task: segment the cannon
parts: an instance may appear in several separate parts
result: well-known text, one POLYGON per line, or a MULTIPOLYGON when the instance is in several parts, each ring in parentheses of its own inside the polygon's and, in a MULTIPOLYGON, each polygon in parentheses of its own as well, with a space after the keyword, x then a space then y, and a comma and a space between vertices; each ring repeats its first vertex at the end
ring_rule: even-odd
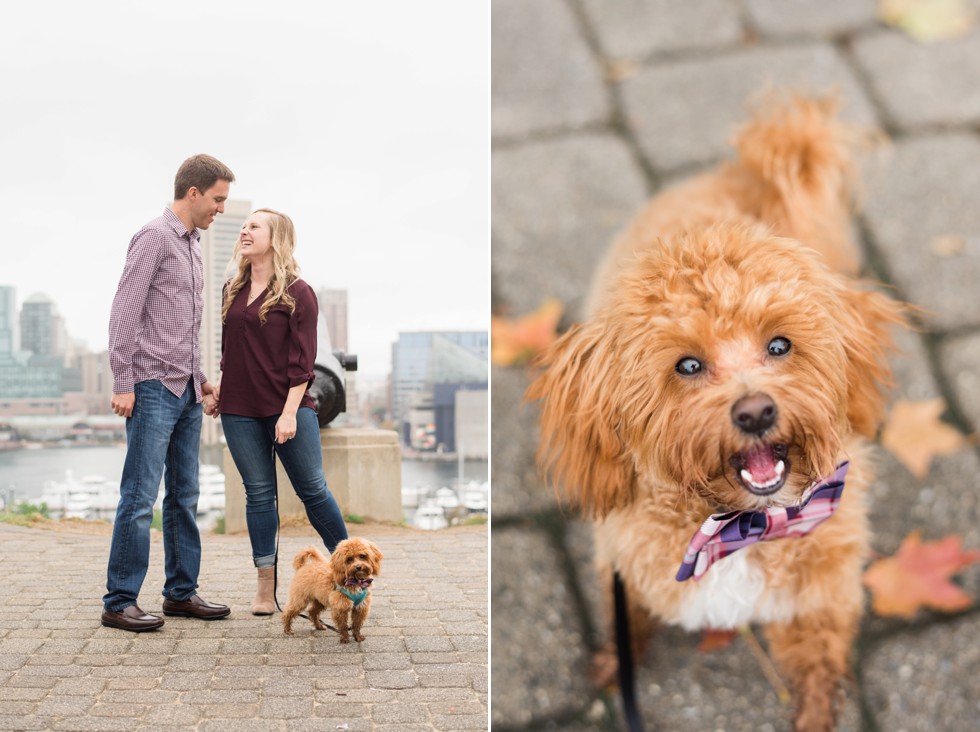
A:
POLYGON ((322 313, 318 318, 317 331, 317 351, 314 367, 315 378, 309 390, 316 407, 320 429, 327 426, 340 414, 346 411, 346 371, 357 371, 357 356, 332 347, 329 331, 322 313))

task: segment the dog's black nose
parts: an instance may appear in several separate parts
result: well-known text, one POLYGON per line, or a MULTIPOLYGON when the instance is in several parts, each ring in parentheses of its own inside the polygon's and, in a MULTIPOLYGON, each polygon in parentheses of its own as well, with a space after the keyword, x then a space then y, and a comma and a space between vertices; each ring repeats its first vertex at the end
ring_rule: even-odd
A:
POLYGON ((736 427, 747 434, 760 435, 773 426, 776 420, 778 412, 775 402, 767 394, 755 394, 739 399, 732 408, 731 415, 732 420, 736 427))

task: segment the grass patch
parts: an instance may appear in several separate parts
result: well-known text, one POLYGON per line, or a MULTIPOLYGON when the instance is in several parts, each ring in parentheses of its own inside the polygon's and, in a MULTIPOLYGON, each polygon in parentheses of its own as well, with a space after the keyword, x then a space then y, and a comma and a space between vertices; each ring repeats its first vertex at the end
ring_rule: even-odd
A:
POLYGON ((345 516, 345 522, 353 524, 362 524, 366 523, 365 519, 359 516, 353 514, 345 516))
POLYGON ((162 518, 162 510, 154 510, 153 516, 150 528, 162 531, 162 527, 163 523, 162 518))
POLYGON ((224 535, 226 532, 225 515, 220 515, 215 521, 212 531, 213 533, 218 534, 224 535))
POLYGON ((24 501, 20 501, 0 513, 0 522, 26 527, 31 527, 50 520, 50 516, 49 509, 46 503, 34 504, 24 501))
POLYGON ((465 526, 478 525, 486 525, 488 522, 488 518, 485 514, 480 516, 474 516, 466 518, 461 524, 465 526))

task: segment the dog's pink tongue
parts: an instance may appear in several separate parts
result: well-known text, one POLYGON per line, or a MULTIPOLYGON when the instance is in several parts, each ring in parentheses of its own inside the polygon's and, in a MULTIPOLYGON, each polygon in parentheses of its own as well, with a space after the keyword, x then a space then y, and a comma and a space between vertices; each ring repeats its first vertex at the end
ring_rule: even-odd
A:
POLYGON ((777 478, 776 463, 771 446, 759 446, 743 453, 746 462, 745 469, 751 474, 753 482, 760 485, 767 483, 777 478))

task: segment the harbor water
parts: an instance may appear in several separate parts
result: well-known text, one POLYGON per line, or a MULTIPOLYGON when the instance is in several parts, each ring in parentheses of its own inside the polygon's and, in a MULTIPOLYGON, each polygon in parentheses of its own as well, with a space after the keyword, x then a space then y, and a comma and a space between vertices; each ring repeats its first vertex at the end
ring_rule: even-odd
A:
MULTIPOLYGON (((118 488, 126 453, 124 446, 105 446, 79 447, 75 446, 0 451, 0 505, 10 505, 23 501, 36 504, 55 486, 71 481, 92 484, 102 482, 118 488)), ((441 462, 407 459, 402 461, 403 510, 407 521, 413 524, 417 507, 434 498, 441 487, 457 487, 460 477, 464 484, 486 485, 488 478, 488 461, 441 462)), ((222 450, 221 446, 201 447, 202 471, 222 470, 222 450)), ((215 515, 200 516, 202 528, 211 528, 215 515)), ((111 512, 91 512, 89 517, 111 519, 111 512)))

